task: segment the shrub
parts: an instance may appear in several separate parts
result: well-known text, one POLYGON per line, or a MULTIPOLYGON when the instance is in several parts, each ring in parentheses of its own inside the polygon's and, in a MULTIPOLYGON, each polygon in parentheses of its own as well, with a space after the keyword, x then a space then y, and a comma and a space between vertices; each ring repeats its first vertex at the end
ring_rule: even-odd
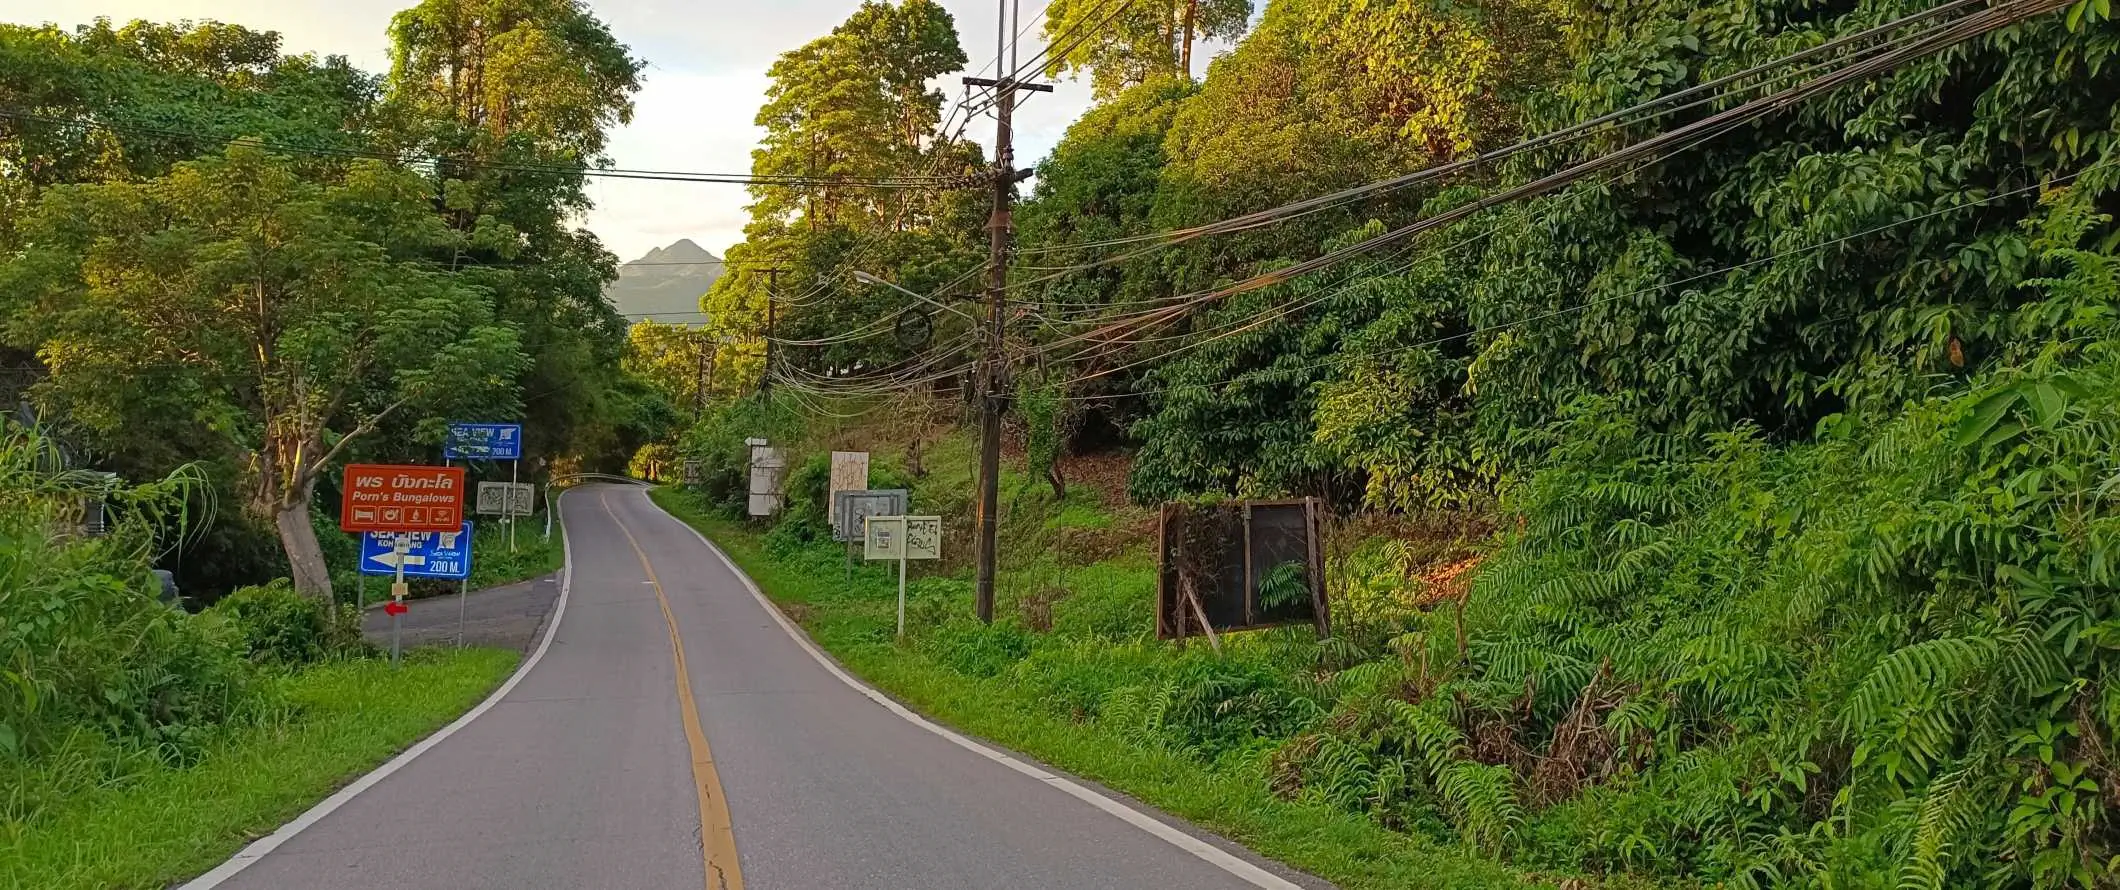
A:
POLYGON ((209 611, 223 616, 239 633, 251 658, 257 662, 287 665, 305 664, 323 659, 331 650, 332 623, 322 606, 312 599, 294 591, 284 578, 265 585, 240 588, 225 597, 209 611))
MULTIPOLYGON (((160 589, 147 566, 156 541, 183 533, 184 507, 200 480, 189 470, 152 485, 127 486, 100 475, 60 470, 53 446, 36 431, 0 428, 0 666, 0 767, 35 768, 58 751, 101 752, 60 772, 93 778, 126 756, 184 759, 196 751, 198 741, 217 725, 256 713, 270 698, 245 661, 240 637, 219 616, 191 616, 160 601, 160 589), (78 534, 83 502, 103 500, 116 523, 103 537, 78 534), (103 742, 81 741, 84 732, 102 737, 103 742)), ((5 802, 0 815, 16 818, 27 803, 5 802)))

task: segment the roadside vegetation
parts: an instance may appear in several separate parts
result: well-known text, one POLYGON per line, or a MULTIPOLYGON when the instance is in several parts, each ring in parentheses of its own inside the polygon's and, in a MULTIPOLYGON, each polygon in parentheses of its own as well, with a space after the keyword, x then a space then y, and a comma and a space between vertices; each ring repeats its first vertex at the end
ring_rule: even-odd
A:
MULTIPOLYGON (((948 300, 984 256, 978 218, 794 190, 759 205, 746 250, 799 258, 817 291, 781 301, 774 368, 727 362, 735 393, 672 444, 700 482, 660 496, 722 539, 804 626, 865 677, 948 721, 1125 789, 1350 886, 1487 886, 1511 880, 1575 887, 2108 887, 2120 882, 2120 583, 2120 310, 2115 25, 2106 3, 2063 3, 1669 152, 1404 238, 1397 233, 1840 66, 1899 50, 1985 13, 1926 2, 1361 3, 1271 0, 1200 81, 1170 76, 1195 29, 1156 15, 1098 32, 1046 72, 1089 74, 1101 98, 1045 161, 1022 209, 1011 311, 1001 603, 991 627, 971 619, 969 420, 980 333, 943 313, 906 332, 876 323, 904 301, 831 275, 851 267, 948 300), (1221 654, 1152 640, 1152 510, 1170 500, 1322 496, 1337 514, 1326 550, 1334 629, 1234 633, 1221 654), (825 465, 831 449, 873 452, 872 487, 912 487, 914 512, 947 516, 950 560, 917 570, 908 639, 891 639, 892 585, 871 567, 847 571, 823 524, 825 465), (785 510, 765 526, 740 525, 747 436, 789 449, 785 510), (1454 163, 1578 125, 1587 133, 1314 206, 1286 203, 1454 163), (1687 89, 1692 105, 1628 111, 1687 89)), ((808 83, 773 94, 776 145, 864 146, 879 171, 910 172, 885 123, 949 119, 940 96, 904 94, 902 114, 865 118, 782 113, 822 90, 808 83)), ((775 76, 888 82, 839 56, 878 58, 868 9, 785 59, 775 76)), ((727 337, 758 344, 759 280, 731 274, 707 299, 727 337)), ((1054 32, 1082 10, 1056 3, 1054 32)))
POLYGON ((361 641, 352 609, 325 607, 281 582, 237 590, 197 615, 166 599, 149 568, 155 555, 183 538, 200 518, 183 512, 199 477, 188 471, 151 484, 129 485, 102 474, 56 469, 60 456, 52 441, 35 431, 0 426, 0 680, 0 886, 49 888, 161 887, 205 869, 461 712, 511 672, 518 654, 484 649, 423 653, 396 674, 361 641), (110 524, 101 534, 90 534, 89 507, 100 503, 110 524))
MULTIPOLYGON (((616 260, 578 221, 588 205, 585 170, 602 163, 607 131, 629 119, 642 63, 581 3, 433 2, 406 7, 372 38, 389 49, 390 70, 366 73, 341 58, 288 53, 277 34, 217 21, 0 24, 0 165, 0 406, 12 415, 23 403, 82 466, 147 480, 190 466, 201 479, 191 506, 205 519, 188 540, 157 557, 187 595, 203 603, 235 589, 285 577, 306 596, 349 602, 353 547, 332 522, 346 463, 438 463, 448 421, 521 421, 525 434, 521 479, 539 485, 568 470, 622 470, 638 445, 662 438, 675 410, 621 366, 628 325, 601 296, 616 260), (453 91, 463 82, 483 85, 476 103, 453 91), (486 41, 523 50, 494 55, 486 41)), ((544 552, 487 559, 479 580, 513 580, 551 562, 544 552)), ((509 479, 510 467, 475 461, 472 481, 509 479)))

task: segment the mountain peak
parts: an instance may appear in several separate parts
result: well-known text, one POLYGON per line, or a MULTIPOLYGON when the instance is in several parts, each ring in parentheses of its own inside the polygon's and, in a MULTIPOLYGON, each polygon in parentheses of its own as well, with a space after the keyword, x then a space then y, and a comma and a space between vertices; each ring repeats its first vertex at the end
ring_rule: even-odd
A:
POLYGON ((669 246, 651 249, 646 255, 626 265, 641 265, 653 263, 672 264, 698 264, 704 266, 720 265, 721 259, 687 238, 679 240, 669 246))
POLYGON ((647 254, 620 267, 618 280, 606 289, 606 298, 631 321, 651 320, 663 323, 703 324, 707 317, 698 311, 700 299, 722 272, 722 260, 687 237, 665 247, 652 248, 647 254))

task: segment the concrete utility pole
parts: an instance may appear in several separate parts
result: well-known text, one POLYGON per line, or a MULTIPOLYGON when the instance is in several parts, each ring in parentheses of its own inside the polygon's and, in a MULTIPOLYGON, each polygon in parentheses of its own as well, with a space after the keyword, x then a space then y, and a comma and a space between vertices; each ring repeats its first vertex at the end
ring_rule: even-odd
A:
POLYGON ((996 523, 1001 422, 1007 388, 1007 371, 1004 358, 1005 294, 1012 237, 1012 207, 1015 185, 1030 172, 1014 169, 1012 118, 1017 91, 1051 92, 1052 86, 1016 81, 1014 71, 997 80, 965 77, 966 85, 994 88, 997 118, 994 160, 988 287, 988 338, 980 382, 980 452, 976 525, 976 614, 983 623, 993 621, 996 566, 996 523))

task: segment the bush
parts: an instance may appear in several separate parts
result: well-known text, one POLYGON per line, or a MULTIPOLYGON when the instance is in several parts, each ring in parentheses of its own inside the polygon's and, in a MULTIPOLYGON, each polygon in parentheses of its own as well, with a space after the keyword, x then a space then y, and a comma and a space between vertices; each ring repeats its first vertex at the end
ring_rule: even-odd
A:
POLYGON ((265 585, 240 588, 222 599, 209 611, 223 616, 240 633, 252 661, 298 666, 320 660, 331 652, 332 621, 318 602, 293 590, 284 578, 265 585))
MULTIPOLYGON (((159 540, 175 539, 183 530, 183 511, 200 480, 191 470, 151 485, 125 486, 101 475, 58 470, 54 447, 35 431, 0 429, 0 666, 0 756, 0 788, 6 788, 18 770, 59 768, 47 760, 58 755, 76 761, 61 771, 94 782, 121 759, 141 756, 180 760, 193 755, 202 736, 219 725, 255 713, 270 702, 270 690, 255 680, 237 633, 219 616, 191 616, 163 602, 147 560, 159 540), (104 536, 78 535, 83 502, 102 500, 117 523, 104 536)), ((17 818, 35 801, 0 799, 0 817, 17 818)))

